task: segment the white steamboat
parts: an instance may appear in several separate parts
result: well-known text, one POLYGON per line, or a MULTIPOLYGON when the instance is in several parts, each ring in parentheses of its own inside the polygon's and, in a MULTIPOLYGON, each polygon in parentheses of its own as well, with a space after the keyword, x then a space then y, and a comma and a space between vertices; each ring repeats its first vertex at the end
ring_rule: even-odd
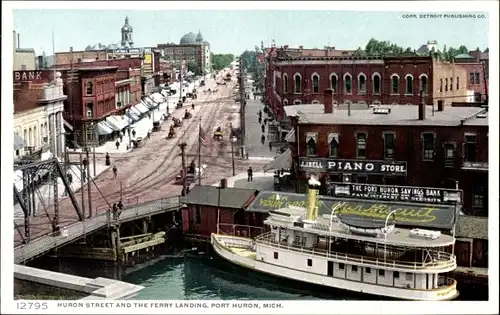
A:
POLYGON ((394 212, 389 215, 383 224, 368 223, 348 216, 344 217, 333 209, 331 215, 318 217, 317 198, 319 182, 311 178, 309 182, 308 203, 307 208, 290 207, 271 212, 264 224, 270 228, 270 232, 264 233, 253 239, 220 234, 212 234, 211 239, 212 246, 218 255, 230 262, 253 270, 271 275, 323 286, 398 299, 427 301, 450 300, 457 298, 456 281, 446 275, 456 268, 456 257, 450 252, 455 242, 455 237, 430 230, 396 228, 394 224, 394 212))

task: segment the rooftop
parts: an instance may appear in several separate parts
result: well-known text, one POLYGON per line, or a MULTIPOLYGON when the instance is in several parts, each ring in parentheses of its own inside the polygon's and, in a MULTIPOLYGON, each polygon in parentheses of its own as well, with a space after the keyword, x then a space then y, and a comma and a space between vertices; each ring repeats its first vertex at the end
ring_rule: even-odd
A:
POLYGON ((256 189, 235 188, 229 187, 222 189, 212 186, 195 186, 189 193, 186 199, 186 203, 189 204, 201 205, 226 208, 241 209, 251 201, 256 194, 256 189), (220 193, 220 201, 219 198, 219 191, 220 193))
POLYGON ((299 116, 299 124, 353 124, 376 125, 406 125, 439 126, 456 126, 460 125, 481 126, 488 126, 488 113, 486 109, 475 107, 457 107, 445 106, 444 111, 437 111, 437 106, 434 107, 434 114, 432 106, 426 105, 426 118, 423 120, 418 120, 418 106, 408 105, 381 105, 367 109, 367 105, 355 104, 351 105, 350 116, 345 104, 334 108, 332 113, 324 113, 324 104, 300 104, 302 105, 284 106, 286 116, 299 116), (373 113, 378 110, 383 112, 373 113))
POLYGON ((56 66, 56 70, 60 70, 58 71, 65 70, 70 70, 87 71, 106 70, 115 70, 119 68, 116 66, 96 66, 94 67, 82 67, 66 68, 68 67, 58 68, 56 66))

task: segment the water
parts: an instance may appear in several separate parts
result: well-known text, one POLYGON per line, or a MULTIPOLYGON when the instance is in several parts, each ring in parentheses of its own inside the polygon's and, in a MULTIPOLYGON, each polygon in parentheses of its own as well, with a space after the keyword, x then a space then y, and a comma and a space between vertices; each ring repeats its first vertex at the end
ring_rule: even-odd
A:
MULTIPOLYGON (((148 262, 131 267, 120 267, 112 263, 94 261, 78 259, 61 259, 43 258, 34 263, 35 267, 92 278, 104 277, 117 279, 146 287, 134 298, 138 300, 271 300, 377 300, 377 297, 364 295, 286 280, 279 279, 258 273, 227 263, 219 258, 193 252, 179 257, 164 255, 152 258, 148 262)), ((487 295, 468 294, 459 296, 461 300, 470 300, 487 299, 487 295)))

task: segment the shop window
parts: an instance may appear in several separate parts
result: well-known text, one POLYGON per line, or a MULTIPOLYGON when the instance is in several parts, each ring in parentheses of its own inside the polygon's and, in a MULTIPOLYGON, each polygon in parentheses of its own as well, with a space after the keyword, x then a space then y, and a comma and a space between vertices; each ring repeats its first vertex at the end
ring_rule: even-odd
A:
POLYGON ((484 185, 483 185, 479 183, 473 186, 473 208, 476 209, 484 209, 485 205, 485 195, 486 191, 484 185))
POLYGON ((422 134, 423 152, 423 160, 434 160, 435 150, 434 151, 435 139, 435 134, 433 133, 424 133, 422 134))
POLYGON ((413 95, 413 77, 411 75, 407 75, 405 79, 406 79, 406 89, 405 94, 413 95))
POLYGON ((307 265, 310 267, 312 267, 312 259, 308 259, 307 261, 307 265))
POLYGON ((312 83, 313 93, 319 93, 319 77, 318 75, 314 75, 312 78, 312 83))
POLYGON ((367 137, 366 133, 358 133, 356 136, 357 154, 357 158, 366 158, 366 141, 367 137))
POLYGON ((384 158, 387 159, 392 159, 394 158, 395 144, 395 134, 391 132, 389 132, 383 134, 384 140, 384 158))
POLYGON ((86 91, 86 95, 92 95, 93 93, 93 85, 91 81, 87 81, 85 87, 86 91))

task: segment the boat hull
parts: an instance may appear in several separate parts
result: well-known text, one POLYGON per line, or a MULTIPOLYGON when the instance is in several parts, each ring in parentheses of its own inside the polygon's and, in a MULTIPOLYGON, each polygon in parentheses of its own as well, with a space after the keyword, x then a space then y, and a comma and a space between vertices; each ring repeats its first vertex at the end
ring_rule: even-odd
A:
POLYGON ((284 267, 250 258, 239 255, 231 251, 231 249, 224 244, 223 239, 228 239, 252 243, 252 239, 231 236, 212 234, 211 239, 212 246, 216 254, 225 260, 231 263, 247 269, 273 276, 295 281, 354 292, 393 299, 420 301, 433 301, 452 300, 457 298, 459 294, 455 286, 431 290, 418 290, 379 285, 321 275, 284 267))

